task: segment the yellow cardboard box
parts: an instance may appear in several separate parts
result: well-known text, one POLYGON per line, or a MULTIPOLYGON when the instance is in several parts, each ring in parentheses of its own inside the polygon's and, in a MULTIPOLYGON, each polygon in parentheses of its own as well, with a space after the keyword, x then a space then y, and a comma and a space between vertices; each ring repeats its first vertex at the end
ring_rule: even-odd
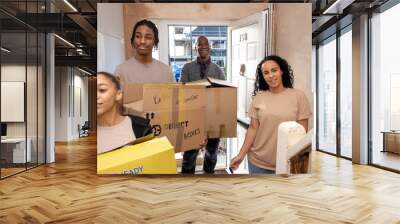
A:
POLYGON ((174 152, 174 148, 165 136, 161 138, 157 138, 138 144, 130 146, 126 146, 119 149, 97 155, 97 173, 100 174, 177 174, 177 167, 174 152))

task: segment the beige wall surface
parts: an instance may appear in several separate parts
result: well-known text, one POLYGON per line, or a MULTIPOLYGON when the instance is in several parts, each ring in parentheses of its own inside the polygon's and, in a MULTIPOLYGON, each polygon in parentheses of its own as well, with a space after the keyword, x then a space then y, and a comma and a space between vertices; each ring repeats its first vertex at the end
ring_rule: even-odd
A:
MULTIPOLYGON (((311 58, 312 54, 312 26, 311 22, 312 20, 311 3, 292 3, 290 4, 275 4, 274 19, 274 38, 275 42, 274 46, 275 54, 279 55, 286 59, 293 69, 295 82, 294 83, 295 88, 305 91, 312 107, 313 103, 312 82, 311 58)), ((309 128, 313 127, 312 116, 309 122, 309 128)))
MULTIPOLYGON (((134 53, 130 44, 130 40, 132 33, 133 27, 138 20, 145 19, 181 20, 197 22, 220 21, 234 21, 258 12, 267 8, 267 3, 234 3, 175 3, 140 3, 130 4, 128 3, 123 5, 124 23, 125 51, 126 58, 130 58, 134 53)), ((162 35, 169 35, 167 34, 159 34, 162 35)))

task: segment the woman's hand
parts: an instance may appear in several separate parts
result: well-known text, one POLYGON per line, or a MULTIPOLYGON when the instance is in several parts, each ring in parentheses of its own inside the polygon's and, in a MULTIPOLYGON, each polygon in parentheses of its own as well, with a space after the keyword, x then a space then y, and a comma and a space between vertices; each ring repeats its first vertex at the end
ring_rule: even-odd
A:
POLYGON ((238 169, 239 165, 240 165, 244 158, 244 156, 241 156, 240 154, 238 155, 232 159, 229 167, 233 169, 234 170, 238 169))

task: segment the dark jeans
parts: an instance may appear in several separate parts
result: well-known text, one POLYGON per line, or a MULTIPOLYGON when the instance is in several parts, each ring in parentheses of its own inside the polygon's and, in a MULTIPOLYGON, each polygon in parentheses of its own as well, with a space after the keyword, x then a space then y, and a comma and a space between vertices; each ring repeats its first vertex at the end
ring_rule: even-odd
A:
MULTIPOLYGON (((210 174, 214 173, 214 169, 216 165, 217 161, 218 146, 219 144, 220 139, 218 138, 214 138, 216 139, 208 139, 208 141, 206 147, 205 157, 204 158, 203 171, 210 174)), ((184 174, 195 174, 196 160, 199 150, 200 149, 192 149, 194 150, 185 151, 183 155, 182 168, 181 173, 184 174)))

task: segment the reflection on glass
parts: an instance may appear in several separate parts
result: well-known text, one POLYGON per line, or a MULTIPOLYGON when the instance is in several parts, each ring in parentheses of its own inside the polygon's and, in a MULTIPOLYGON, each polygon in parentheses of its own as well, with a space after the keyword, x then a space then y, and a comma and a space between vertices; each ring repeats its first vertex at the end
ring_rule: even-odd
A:
POLYGON ((341 151, 341 155, 347 157, 352 158, 352 34, 351 30, 347 32, 340 37, 340 66, 341 70, 340 87, 340 101, 341 139, 341 145, 340 149, 341 151))
POLYGON ((318 62, 319 66, 318 75, 318 109, 319 113, 318 122, 318 144, 319 149, 325 151, 336 154, 336 41, 334 37, 333 40, 325 44, 319 46, 318 51, 318 62))
MULTIPOLYGON (((44 69, 46 56, 45 49, 45 35, 22 23, 0 12, 0 18, 8 23, 3 23, 0 31, 1 35, 0 43, 2 48, 7 50, 1 50, 1 104, 0 108, 2 117, 1 115, 2 136, 0 148, 1 153, 0 160, 1 173, 0 177, 3 178, 35 166, 39 163, 45 163, 45 82, 44 69)), ((34 13, 45 13, 45 0, 41 1, 14 1, 2 2, 1 6, 11 8, 17 11, 21 15, 26 12, 31 13, 26 16, 36 19, 34 13)))
POLYGON ((226 60, 227 32, 227 26, 207 26, 175 25, 173 26, 169 26, 169 61, 176 79, 179 80, 181 71, 184 65, 185 64, 196 59, 197 55, 196 48, 196 43, 197 37, 202 35, 206 36, 209 40, 211 51, 211 56, 212 62, 216 64, 226 73, 226 60))
MULTIPOLYGON (((400 51, 400 44, 398 40, 400 39, 400 34, 397 30, 392 28, 397 27, 397 23, 400 19, 400 3, 380 14, 376 14, 372 19, 372 59, 372 78, 371 83, 372 93, 371 97, 372 143, 372 163, 400 171, 400 155, 395 153, 385 151, 382 131, 383 132, 400 130, 400 107, 399 103, 400 89, 400 70, 398 58, 398 54, 400 51)), ((399 144, 396 148, 400 148, 400 143, 396 143, 399 144)))
POLYGON ((26 121, 24 117, 24 107, 26 83, 26 37, 26 33, 1 33, 1 47, 5 46, 10 52, 1 51, 1 91, 2 103, 0 108, 1 110, 1 123, 6 126, 6 132, 1 140, 1 176, 2 178, 25 170, 25 162, 30 160, 29 144, 26 144, 26 121), (8 100, 11 96, 13 100, 8 100), (28 145, 28 152, 26 149, 28 145))

